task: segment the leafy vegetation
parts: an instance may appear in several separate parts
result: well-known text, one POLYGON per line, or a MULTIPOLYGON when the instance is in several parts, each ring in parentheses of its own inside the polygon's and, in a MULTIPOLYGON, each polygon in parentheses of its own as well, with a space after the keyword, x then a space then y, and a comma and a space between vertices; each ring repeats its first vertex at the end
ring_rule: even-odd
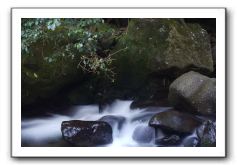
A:
MULTIPOLYGON (((98 75, 104 75, 112 81, 114 81, 114 75, 113 68, 110 66, 113 60, 112 58, 112 54, 109 54, 109 50, 104 50, 104 48, 101 48, 101 43, 100 41, 109 36, 115 36, 115 30, 112 28, 105 25, 103 19, 96 18, 88 19, 83 19, 69 18, 65 19, 59 18, 26 18, 22 20, 22 25, 21 38, 22 36, 21 48, 22 56, 36 56, 36 50, 47 63, 55 63, 63 60, 61 59, 68 60, 68 59, 77 61, 77 67, 83 70, 83 71, 98 75), (102 50, 105 55, 101 56, 98 52, 102 50)), ((33 72, 33 77, 37 79, 38 77, 37 73, 33 72)))

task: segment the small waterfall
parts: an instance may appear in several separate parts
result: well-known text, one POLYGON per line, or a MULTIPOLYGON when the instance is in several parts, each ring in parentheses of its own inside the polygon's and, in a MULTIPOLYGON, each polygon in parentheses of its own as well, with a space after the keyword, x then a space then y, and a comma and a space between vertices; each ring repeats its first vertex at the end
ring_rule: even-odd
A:
POLYGON ((22 128, 22 143, 27 145, 25 146, 47 146, 52 143, 56 143, 62 139, 61 128, 61 122, 68 120, 79 120, 94 121, 99 119, 104 116, 110 115, 117 116, 121 116, 126 118, 125 122, 120 130, 118 129, 117 125, 113 126, 113 143, 106 146, 112 147, 116 146, 153 146, 153 143, 140 144, 133 140, 133 134, 135 129, 139 126, 147 126, 150 118, 155 114, 169 109, 169 107, 161 107, 155 110, 149 111, 145 109, 135 109, 131 110, 130 107, 132 101, 127 101, 115 100, 112 104, 105 107, 102 113, 99 113, 99 109, 98 105, 75 106, 69 109, 67 115, 51 114, 47 117, 36 118, 32 119, 23 119, 21 124, 22 128))

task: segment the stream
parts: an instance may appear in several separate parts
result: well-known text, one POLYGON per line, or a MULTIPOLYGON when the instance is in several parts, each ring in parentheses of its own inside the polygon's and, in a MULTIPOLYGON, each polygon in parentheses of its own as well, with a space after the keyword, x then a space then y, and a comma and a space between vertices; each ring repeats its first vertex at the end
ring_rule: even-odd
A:
MULTIPOLYGON (((125 147, 148 146, 150 147, 158 145, 153 142, 157 133, 153 128, 148 126, 148 128, 153 130, 141 129, 137 129, 140 131, 136 131, 136 128, 146 128, 151 117, 155 114, 166 111, 169 111, 170 107, 159 107, 152 110, 140 109, 130 109, 131 101, 127 101, 115 100, 112 104, 107 106, 103 110, 100 114, 98 105, 73 106, 67 110, 65 114, 47 114, 47 116, 43 117, 23 119, 21 124, 22 130, 21 136, 22 142, 22 146, 34 146, 67 147, 69 143, 67 143, 62 139, 61 126, 62 121, 75 120, 79 120, 94 121, 106 116, 110 115, 123 117, 127 120, 124 120, 121 128, 119 128, 117 124, 112 126, 113 134, 113 142, 103 146, 112 147, 125 147), (143 135, 147 133, 148 139, 144 142, 139 143, 139 140, 133 140, 138 138, 135 137, 143 135)), ((195 137, 195 134, 192 134, 187 137, 184 140, 190 137, 195 137)), ((161 132, 158 133, 160 137, 165 135, 161 132)))

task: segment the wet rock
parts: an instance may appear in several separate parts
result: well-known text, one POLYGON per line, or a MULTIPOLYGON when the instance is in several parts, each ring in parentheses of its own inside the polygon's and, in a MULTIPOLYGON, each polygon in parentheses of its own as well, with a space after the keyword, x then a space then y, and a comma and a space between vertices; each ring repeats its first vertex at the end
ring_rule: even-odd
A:
POLYGON ((193 71, 189 71, 191 72, 186 73, 179 77, 170 85, 168 98, 170 103, 177 109, 187 111, 185 112, 197 113, 203 115, 215 115, 216 109, 216 79, 212 78, 209 78, 199 73, 193 71))
POLYGON ((169 135, 171 136, 167 136, 165 137, 160 139, 156 139, 155 143, 158 145, 169 146, 171 146, 179 144, 181 139, 178 135, 169 135))
POLYGON ((72 120, 70 121, 63 121, 61 125, 61 129, 62 135, 64 139, 65 140, 71 144, 75 146, 80 146, 84 147, 91 146, 95 146, 107 144, 112 143, 113 140, 112 135, 112 130, 111 126, 107 123, 102 121, 86 121, 76 120, 72 120))
POLYGON ((155 129, 151 127, 147 126, 139 126, 137 127, 136 127, 134 131, 132 136, 133 140, 137 141, 139 143, 149 143, 153 141, 155 137, 155 129))
POLYGON ((200 146, 203 147, 215 147, 216 145, 216 123, 212 121, 209 120, 205 122, 204 121, 203 125, 200 126, 197 130, 197 134, 200 139, 200 146))
POLYGON ((174 110, 169 110, 157 114, 152 117, 149 122, 149 125, 156 128, 161 128, 162 130, 171 131, 175 131, 181 133, 192 133, 194 129, 200 125, 201 124, 194 116, 184 113, 174 110))
POLYGON ((97 121, 103 121, 108 123, 113 129, 116 125, 119 131, 120 130, 125 122, 126 122, 126 118, 122 116, 106 115, 108 116, 104 116, 97 121))

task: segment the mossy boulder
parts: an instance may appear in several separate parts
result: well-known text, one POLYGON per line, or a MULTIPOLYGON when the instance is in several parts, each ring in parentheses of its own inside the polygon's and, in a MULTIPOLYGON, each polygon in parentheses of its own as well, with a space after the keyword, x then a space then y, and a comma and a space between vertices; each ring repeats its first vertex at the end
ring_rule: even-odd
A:
POLYGON ((138 88, 142 86, 142 84, 146 84, 147 77, 152 73, 169 77, 176 77, 188 70, 197 70, 206 74, 213 72, 213 63, 210 42, 207 32, 197 24, 187 24, 181 19, 131 19, 125 33, 119 40, 114 51, 114 64, 116 69, 118 83, 123 87, 128 88, 138 88))

